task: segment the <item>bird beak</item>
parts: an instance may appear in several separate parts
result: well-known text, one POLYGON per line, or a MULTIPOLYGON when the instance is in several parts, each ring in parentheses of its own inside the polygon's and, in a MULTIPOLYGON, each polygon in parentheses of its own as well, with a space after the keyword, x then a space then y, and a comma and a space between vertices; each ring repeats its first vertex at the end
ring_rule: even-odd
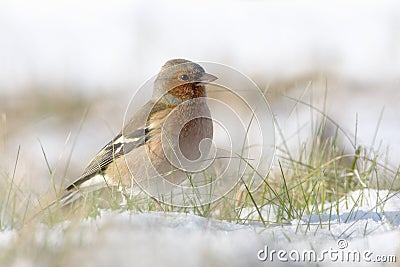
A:
POLYGON ((212 82, 218 79, 216 76, 206 73, 204 73, 200 78, 199 80, 201 84, 204 84, 212 82))

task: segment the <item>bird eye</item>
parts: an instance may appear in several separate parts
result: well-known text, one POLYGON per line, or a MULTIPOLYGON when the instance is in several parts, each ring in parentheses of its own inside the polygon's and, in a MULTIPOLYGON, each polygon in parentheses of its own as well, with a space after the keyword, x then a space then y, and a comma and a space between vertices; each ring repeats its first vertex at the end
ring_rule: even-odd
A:
POLYGON ((182 74, 180 77, 181 80, 185 81, 189 80, 189 76, 186 74, 182 74))

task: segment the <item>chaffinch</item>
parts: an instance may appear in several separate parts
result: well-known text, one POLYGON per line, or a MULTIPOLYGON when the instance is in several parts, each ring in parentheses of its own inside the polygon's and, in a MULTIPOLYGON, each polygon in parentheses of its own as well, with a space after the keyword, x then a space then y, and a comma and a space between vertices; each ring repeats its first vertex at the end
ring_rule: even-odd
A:
POLYGON ((209 108, 207 104, 205 84, 212 82, 218 78, 208 73, 198 64, 184 59, 172 59, 165 63, 154 81, 152 98, 136 112, 118 135, 98 152, 85 169, 82 175, 66 188, 64 193, 58 203, 63 207, 79 198, 82 192, 97 190, 109 186, 114 186, 131 190, 130 194, 137 192, 139 187, 143 188, 151 194, 167 190, 171 186, 182 183, 187 177, 187 173, 201 167, 202 163, 198 159, 210 151, 210 142, 201 145, 202 140, 212 140, 213 134, 213 126, 209 108))

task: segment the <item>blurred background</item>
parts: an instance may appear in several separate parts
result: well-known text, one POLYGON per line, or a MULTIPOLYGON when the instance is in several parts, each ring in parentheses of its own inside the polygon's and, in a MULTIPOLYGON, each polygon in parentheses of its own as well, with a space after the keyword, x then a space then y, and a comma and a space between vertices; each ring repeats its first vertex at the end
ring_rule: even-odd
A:
MULTIPOLYGON (((21 186, 39 194, 49 189, 51 175, 59 185, 65 176, 70 180, 80 174, 93 155, 120 130, 128 103, 137 88, 158 71, 165 61, 172 58, 184 58, 196 61, 211 61, 231 66, 253 79, 262 90, 267 90, 267 98, 283 132, 289 138, 307 128, 310 122, 308 109, 293 112, 295 106, 301 106, 287 96, 312 104, 323 110, 353 137, 357 132, 357 144, 380 148, 380 152, 388 155, 388 162, 394 166, 398 165, 400 157, 400 106, 400 3, 396 1, 277 1, 264 0, 242 1, 149 1, 57 0, 15 1, 1 0, 0 8, 0 177, 11 177, 18 153, 16 182, 21 186)), ((305 130, 303 136, 307 137, 309 130, 305 130)))

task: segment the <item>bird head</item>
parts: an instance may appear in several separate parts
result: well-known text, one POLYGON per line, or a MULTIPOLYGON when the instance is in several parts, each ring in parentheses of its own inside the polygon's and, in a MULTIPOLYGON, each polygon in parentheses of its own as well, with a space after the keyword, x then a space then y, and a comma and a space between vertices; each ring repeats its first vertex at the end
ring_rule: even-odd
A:
POLYGON ((153 97, 159 98, 164 96, 174 102, 181 102, 190 99, 206 96, 205 88, 205 84, 215 81, 218 78, 213 75, 206 73, 204 69, 198 64, 188 60, 182 59, 173 59, 166 62, 159 73, 154 83, 154 90, 153 97))

